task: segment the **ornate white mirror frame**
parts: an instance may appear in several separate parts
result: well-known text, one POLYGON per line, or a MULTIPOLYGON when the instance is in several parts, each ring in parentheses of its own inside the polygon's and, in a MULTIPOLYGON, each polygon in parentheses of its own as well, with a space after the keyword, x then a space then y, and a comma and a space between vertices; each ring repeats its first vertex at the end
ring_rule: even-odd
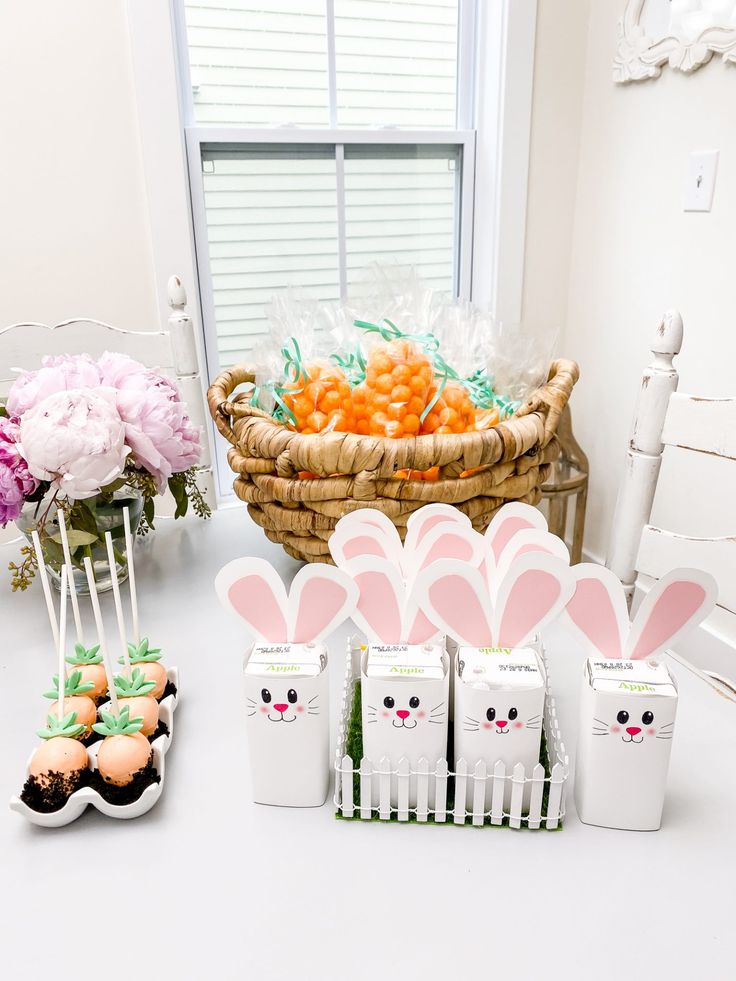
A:
POLYGON ((696 34, 697 26, 697 13, 703 13, 703 22, 707 24, 709 10, 728 6, 715 0, 706 0, 701 10, 695 10, 688 0, 671 0, 676 15, 678 6, 682 8, 683 17, 690 17, 690 30, 667 36, 655 41, 647 36, 642 25, 642 14, 647 0, 627 0, 625 10, 619 22, 617 49, 613 67, 613 78, 616 83, 622 83, 656 77, 661 74, 661 67, 666 61, 673 68, 686 72, 691 72, 710 60, 714 53, 720 53, 725 62, 736 62, 736 19, 732 10, 730 27, 707 26, 696 34))

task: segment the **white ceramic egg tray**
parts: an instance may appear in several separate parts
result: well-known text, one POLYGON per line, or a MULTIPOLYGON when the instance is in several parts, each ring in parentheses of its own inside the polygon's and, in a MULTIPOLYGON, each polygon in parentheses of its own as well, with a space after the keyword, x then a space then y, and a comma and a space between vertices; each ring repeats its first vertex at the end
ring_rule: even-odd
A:
MULTIPOLYGON (((177 688, 177 694, 168 696, 159 703, 159 716, 169 729, 169 735, 160 736, 152 742, 153 765, 160 778, 159 782, 150 784, 136 801, 125 805, 115 805, 108 802, 92 787, 84 787, 72 793, 62 808, 51 813, 41 813, 30 808, 17 796, 12 796, 9 807, 37 826, 50 828, 62 827, 75 821, 90 804, 106 816, 121 819, 131 819, 141 816, 153 808, 163 791, 165 779, 165 757, 173 738, 173 717, 178 701, 179 678, 177 667, 169 667, 167 671, 167 680, 177 688)), ((96 769, 97 755, 102 739, 87 748, 91 769, 96 769)))

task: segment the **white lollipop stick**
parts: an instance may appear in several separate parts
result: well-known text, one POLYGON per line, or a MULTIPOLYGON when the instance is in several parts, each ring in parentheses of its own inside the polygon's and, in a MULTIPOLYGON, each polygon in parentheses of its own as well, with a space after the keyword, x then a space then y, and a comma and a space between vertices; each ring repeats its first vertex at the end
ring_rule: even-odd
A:
POLYGON ((124 507, 123 512, 127 561, 128 565, 130 597, 133 626, 133 641, 137 647, 140 642, 140 636, 138 610, 135 576, 133 553, 133 549, 134 541, 131 529, 130 514, 129 507, 124 507))
POLYGON ((66 638, 67 604, 68 571, 66 564, 61 567, 61 593, 58 652, 58 687, 57 716, 59 723, 63 722, 65 699, 65 648, 66 638))
POLYGON ((76 632, 79 643, 83 645, 84 641, 82 624, 73 572, 73 568, 66 524, 66 518, 62 509, 57 509, 57 518, 60 530, 65 564, 68 566, 69 573, 68 577, 76 632))
POLYGON ((90 592, 90 597, 101 650, 106 673, 111 704, 113 713, 117 715, 119 711, 118 702, 114 681, 114 671, 106 643, 103 623, 92 564, 89 557, 84 557, 84 565, 90 592))
POLYGON ((47 609, 55 649, 58 650, 59 644, 59 633, 56 615, 52 597, 51 590, 39 537, 38 533, 35 529, 32 533, 32 539, 38 566, 38 572, 41 582, 47 609))
POLYGON ((122 653, 124 669, 127 677, 131 678, 131 666, 128 652, 126 631, 118 577, 111 534, 109 531, 104 534, 111 573, 112 585, 119 637, 122 653))

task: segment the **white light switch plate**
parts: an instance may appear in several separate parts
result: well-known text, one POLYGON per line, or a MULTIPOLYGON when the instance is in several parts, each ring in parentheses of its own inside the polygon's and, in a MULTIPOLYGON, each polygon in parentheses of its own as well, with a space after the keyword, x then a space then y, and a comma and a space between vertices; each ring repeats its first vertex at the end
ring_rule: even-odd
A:
POLYGON ((707 212, 711 210, 714 191, 719 150, 693 152, 689 155, 686 179, 683 210, 707 212))

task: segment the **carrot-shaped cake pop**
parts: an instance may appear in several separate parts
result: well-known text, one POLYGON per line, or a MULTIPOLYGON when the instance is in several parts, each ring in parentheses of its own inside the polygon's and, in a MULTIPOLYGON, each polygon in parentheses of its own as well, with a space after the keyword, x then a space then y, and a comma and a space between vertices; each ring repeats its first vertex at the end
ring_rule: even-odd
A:
POLYGON ((151 759, 152 753, 151 745, 141 731, 143 721, 141 717, 130 718, 128 706, 123 706, 118 713, 101 711, 102 722, 94 724, 94 730, 105 737, 100 745, 97 757, 97 768, 104 781, 120 788, 131 783, 139 772, 147 767, 151 759))
POLYGON ((107 693, 107 680, 99 645, 87 648, 81 643, 76 643, 74 653, 65 657, 66 663, 72 667, 66 672, 70 676, 74 671, 78 672, 83 683, 93 685, 87 693, 91 699, 98 701, 107 693))
POLYGON ((88 758, 86 750, 80 739, 87 731, 85 726, 76 722, 76 712, 70 712, 60 719, 51 713, 47 719, 47 728, 37 730, 37 734, 44 742, 35 751, 32 757, 29 772, 31 776, 35 777, 41 787, 46 787, 55 779, 61 781, 61 785, 58 789, 65 795, 69 795, 78 787, 82 774, 88 767, 88 758))
POLYGON ((159 725, 159 706, 153 694, 155 683, 146 679, 139 668, 134 668, 131 677, 127 678, 123 673, 115 676, 115 685, 117 697, 129 711, 129 718, 141 718, 141 725, 140 730, 144 736, 152 736, 159 725))
POLYGON ((84 772, 89 766, 87 751, 79 741, 87 730, 85 725, 78 722, 75 711, 65 711, 64 682, 64 652, 66 639, 67 569, 65 564, 61 571, 61 600, 59 624, 56 632, 59 670, 55 678, 56 690, 50 694, 57 699, 55 704, 56 714, 49 714, 47 728, 36 732, 44 743, 34 751, 29 770, 29 777, 35 780, 41 791, 58 801, 58 805, 78 787, 84 772))
MULTIPOLYGON (((167 683, 166 667, 161 663, 161 653, 159 648, 150 648, 148 638, 143 637, 138 644, 128 643, 128 651, 130 663, 134 668, 138 668, 146 680, 154 683, 154 687, 150 693, 157 700, 162 697, 167 683)), ((123 663, 122 656, 118 663, 123 663)))
MULTIPOLYGON (((88 735, 97 717, 96 705, 90 695, 94 685, 90 682, 83 682, 80 670, 75 670, 65 677, 62 673, 63 683, 63 703, 62 714, 75 713, 76 721, 84 727, 85 731, 84 736, 88 735)), ((43 693, 45 698, 56 699, 50 707, 51 712, 58 711, 58 694, 61 688, 59 674, 54 674, 53 679, 53 687, 43 693)))
MULTIPOLYGON (((166 668, 161 662, 161 650, 151 646, 148 637, 140 637, 135 571, 133 553, 133 539, 131 530, 129 509, 125 508, 123 514, 128 568, 129 574, 128 578, 133 634, 133 641, 127 643, 127 656, 130 667, 138 667, 147 681, 153 681, 156 685, 150 694, 159 701, 163 696, 168 682, 166 668)), ((119 664, 125 664, 124 656, 119 658, 119 664)), ((122 617, 122 609, 119 618, 119 625, 122 617)))

